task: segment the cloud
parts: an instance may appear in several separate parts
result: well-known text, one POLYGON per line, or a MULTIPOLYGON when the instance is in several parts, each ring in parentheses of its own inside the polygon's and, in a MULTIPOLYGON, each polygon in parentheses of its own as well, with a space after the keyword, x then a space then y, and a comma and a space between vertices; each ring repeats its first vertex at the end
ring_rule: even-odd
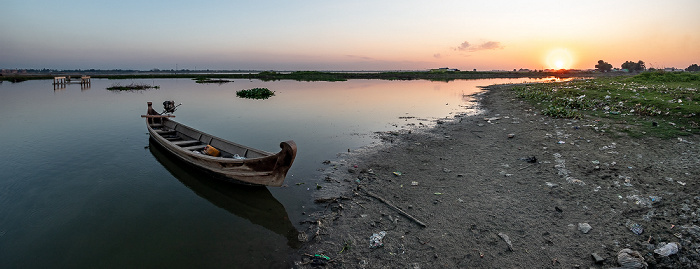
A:
POLYGON ((489 50, 504 49, 504 45, 503 47, 500 42, 494 41, 488 41, 475 46, 470 44, 468 41, 465 41, 459 45, 455 50, 462 51, 474 52, 484 50, 489 50))
POLYGON ((478 49, 481 50, 488 50, 503 49, 503 46, 499 43, 501 42, 489 41, 480 45, 478 49))
POLYGON ((466 41, 461 44, 460 45, 457 49, 461 51, 467 50, 470 46, 470 43, 466 41))
POLYGON ((433 55, 434 58, 438 58, 438 59, 442 57, 443 56, 439 53, 437 53, 433 55))
POLYGON ((373 58, 364 56, 352 55, 345 55, 346 57, 359 59, 364 60, 374 60, 373 58))

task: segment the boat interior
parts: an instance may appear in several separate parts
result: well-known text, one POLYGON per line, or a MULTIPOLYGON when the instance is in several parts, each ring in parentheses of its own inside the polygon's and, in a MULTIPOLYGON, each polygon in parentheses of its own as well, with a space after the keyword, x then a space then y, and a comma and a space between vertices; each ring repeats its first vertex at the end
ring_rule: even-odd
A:
POLYGON ((214 148, 220 152, 222 158, 245 159, 265 157, 273 154, 247 147, 209 135, 198 131, 189 127, 170 120, 165 119, 161 121, 149 123, 150 127, 154 129, 157 134, 184 150, 199 153, 206 154, 205 149, 208 145, 214 148))

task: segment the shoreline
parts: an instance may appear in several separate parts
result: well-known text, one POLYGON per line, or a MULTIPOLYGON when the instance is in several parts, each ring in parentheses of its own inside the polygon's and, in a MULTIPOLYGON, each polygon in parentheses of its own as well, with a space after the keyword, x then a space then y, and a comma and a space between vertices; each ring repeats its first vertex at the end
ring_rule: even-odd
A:
POLYGON ((618 252, 627 248, 639 253, 647 264, 654 267, 684 267, 700 264, 697 246, 700 239, 700 197, 697 192, 700 157, 698 135, 681 139, 631 138, 620 133, 602 132, 591 127, 590 120, 555 119, 542 115, 508 90, 513 85, 495 85, 476 95, 484 112, 477 115, 467 115, 423 131, 410 131, 387 135, 392 142, 329 165, 325 177, 326 183, 316 199, 326 210, 311 213, 302 237, 308 240, 291 259, 297 268, 311 268, 311 261, 306 254, 322 254, 330 257, 329 268, 370 268, 393 267, 407 268, 460 267, 494 268, 535 267, 618 267, 618 252), (654 249, 667 242, 678 242, 681 246, 679 253, 665 258, 654 253, 654 249), (381 231, 387 232, 381 248, 369 248, 369 237, 381 231), (639 236, 629 229, 636 224, 645 230, 639 236))

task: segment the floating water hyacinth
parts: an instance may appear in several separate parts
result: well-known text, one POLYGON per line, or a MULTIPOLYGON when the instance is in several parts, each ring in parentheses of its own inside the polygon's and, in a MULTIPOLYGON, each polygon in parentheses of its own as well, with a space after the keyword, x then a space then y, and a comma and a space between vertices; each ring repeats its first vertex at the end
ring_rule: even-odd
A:
POLYGON ((252 99, 267 99, 275 95, 275 93, 266 88, 252 88, 254 89, 243 90, 237 91, 236 94, 238 97, 252 99))

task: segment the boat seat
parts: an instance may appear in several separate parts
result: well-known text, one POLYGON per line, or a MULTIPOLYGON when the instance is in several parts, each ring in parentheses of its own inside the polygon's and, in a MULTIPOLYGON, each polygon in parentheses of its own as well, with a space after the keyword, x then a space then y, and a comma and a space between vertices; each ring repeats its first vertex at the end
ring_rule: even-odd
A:
POLYGON ((172 133, 173 133, 177 132, 173 130, 156 130, 156 134, 157 133, 161 135, 172 133))
POLYGON ((196 146, 182 147, 182 149, 192 151, 196 150, 200 150, 206 147, 206 145, 194 145, 196 146))
POLYGON ((197 140, 183 140, 185 141, 181 141, 171 142, 174 144, 180 146, 196 143, 197 143, 201 142, 197 140))
POLYGON ((150 127, 153 128, 159 128, 163 127, 163 124, 150 124, 150 127))

